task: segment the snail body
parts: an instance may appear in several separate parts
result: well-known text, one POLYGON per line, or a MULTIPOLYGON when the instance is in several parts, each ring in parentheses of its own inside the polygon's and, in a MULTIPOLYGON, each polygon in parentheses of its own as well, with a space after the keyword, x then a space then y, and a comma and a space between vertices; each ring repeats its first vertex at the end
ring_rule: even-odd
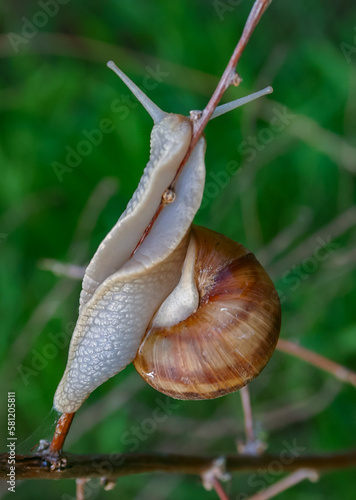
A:
MULTIPOLYGON (((151 115, 155 124, 152 130, 150 158, 139 184, 125 211, 103 241, 86 269, 80 299, 79 315, 70 346, 67 365, 54 397, 54 407, 61 413, 75 413, 92 391, 132 362, 142 377, 159 391, 179 399, 210 399, 237 390, 258 375, 272 354, 277 341, 280 325, 280 307, 277 294, 271 281, 255 257, 242 246, 217 233, 191 225, 202 200, 205 177, 204 159, 206 143, 201 137, 174 183, 174 193, 168 191, 188 150, 192 134, 192 123, 187 117, 163 112, 142 93, 112 62, 108 64, 131 89, 151 115), (161 202, 163 194, 165 203, 145 239, 141 242, 142 236, 161 202)), ((238 105, 234 103, 217 108, 216 116, 238 105)))

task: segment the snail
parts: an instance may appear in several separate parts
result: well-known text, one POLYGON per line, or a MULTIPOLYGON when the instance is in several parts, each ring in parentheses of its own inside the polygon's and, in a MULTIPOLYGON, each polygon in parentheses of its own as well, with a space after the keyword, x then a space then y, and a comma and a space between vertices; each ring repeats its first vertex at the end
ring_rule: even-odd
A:
MULTIPOLYGON (((198 400, 215 398, 233 392, 246 385, 260 373, 272 355, 278 339, 281 320, 280 302, 272 281, 254 255, 241 245, 216 232, 192 224, 202 200, 205 176, 205 138, 201 137, 176 179, 176 173, 188 150, 192 134, 192 120, 181 115, 163 112, 113 63, 107 65, 121 78, 150 114, 154 122, 151 138, 150 158, 137 188, 125 211, 99 246, 84 275, 80 300, 79 315, 70 345, 67 366, 54 396, 54 408, 61 413, 75 413, 93 390, 133 362, 138 373, 155 389, 174 398, 198 400), (144 233, 161 203, 162 207, 147 234, 144 233)), ((216 108, 212 118, 272 91, 269 87, 250 96, 216 108)))

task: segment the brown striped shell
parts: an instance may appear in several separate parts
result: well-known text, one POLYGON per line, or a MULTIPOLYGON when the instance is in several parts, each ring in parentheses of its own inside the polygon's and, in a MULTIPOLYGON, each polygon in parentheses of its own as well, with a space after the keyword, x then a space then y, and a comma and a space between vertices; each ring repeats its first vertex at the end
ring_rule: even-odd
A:
POLYGON ((281 322, 281 312, 279 298, 272 281, 254 255, 241 245, 220 234, 198 226, 193 226, 192 232, 197 244, 194 277, 199 294, 199 305, 197 310, 186 319, 170 327, 153 327, 149 328, 134 361, 135 367, 144 380, 157 390, 176 399, 211 399, 233 392, 246 385, 260 373, 272 355, 278 339, 281 322))

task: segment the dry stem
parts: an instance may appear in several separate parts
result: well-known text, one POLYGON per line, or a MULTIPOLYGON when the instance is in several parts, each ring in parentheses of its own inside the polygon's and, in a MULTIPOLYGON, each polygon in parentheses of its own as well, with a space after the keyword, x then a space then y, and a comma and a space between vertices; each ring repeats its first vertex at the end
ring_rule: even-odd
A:
POLYGON ((306 479, 308 479, 312 482, 316 482, 318 479, 318 475, 315 470, 309 469, 300 469, 295 472, 291 474, 267 488, 249 498, 248 500, 267 500, 274 497, 280 493, 288 489, 306 479))
POLYGON ((356 373, 326 358, 295 343, 283 339, 279 339, 277 346, 279 350, 299 358, 314 366, 318 367, 320 369, 330 373, 343 382, 347 382, 356 387, 356 373))
MULTIPOLYGON (((129 454, 96 455, 83 455, 65 454, 65 460, 60 469, 51 470, 52 464, 45 456, 38 455, 16 456, 16 479, 71 479, 97 477, 104 477, 111 482, 123 476, 145 473, 160 472, 175 474, 186 474, 201 475, 221 457, 214 456, 180 455, 168 454, 129 454)), ((269 465, 276 460, 282 463, 284 472, 293 471, 303 468, 312 469, 316 471, 323 471, 341 469, 356 466, 356 450, 332 454, 302 456, 297 453, 285 456, 265 454, 260 456, 232 455, 226 455, 226 472, 239 472, 267 470, 269 465)), ((8 453, 0 454, 0 478, 6 480, 8 453)))
MULTIPOLYGON (((241 81, 240 77, 236 74, 236 67, 251 36, 261 17, 271 2, 271 0, 256 0, 247 19, 243 32, 237 45, 215 90, 207 105, 201 114, 199 118, 193 121, 193 132, 191 142, 186 154, 176 173, 172 183, 168 188, 174 192, 174 187, 181 172, 188 160, 194 148, 201 137, 208 122, 212 114, 219 103, 223 95, 230 85, 237 86, 241 81)), ((164 207, 164 203, 161 202, 133 252, 134 254, 152 229, 154 223, 164 207)))
POLYGON ((57 423, 54 435, 51 443, 49 449, 49 454, 52 456, 58 455, 61 451, 73 420, 75 413, 63 413, 59 419, 57 423))

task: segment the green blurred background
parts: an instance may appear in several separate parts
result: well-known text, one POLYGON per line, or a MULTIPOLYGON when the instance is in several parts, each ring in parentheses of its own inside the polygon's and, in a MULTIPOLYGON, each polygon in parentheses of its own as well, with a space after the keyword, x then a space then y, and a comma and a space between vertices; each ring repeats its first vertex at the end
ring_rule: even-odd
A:
MULTIPOLYGON (((1 2, 0 173, 1 334, 0 338, 1 436, 6 437, 5 412, 7 390, 17 391, 17 436, 20 443, 42 424, 42 428, 22 446, 26 451, 42 437, 50 438, 53 430, 52 398, 66 363, 68 341, 77 317, 80 282, 50 272, 48 259, 84 266, 123 210, 139 180, 148 157, 151 120, 105 63, 112 58, 164 110, 185 114, 205 106, 233 50, 252 4, 250 0, 111 1, 49 2, 17 1, 1 2), (85 134, 102 125, 102 120, 111 120, 112 127, 97 144, 85 151, 85 134), (75 167, 66 166, 67 147, 83 151, 75 167), (51 16, 45 13, 51 4, 51 16)), ((207 129, 207 183, 203 207, 197 215, 196 222, 238 240, 255 252, 272 276, 282 300, 283 317, 282 335, 349 367, 356 369, 355 269, 356 77, 356 4, 351 1, 274 1, 261 21, 238 67, 244 83, 226 92, 225 101, 245 95, 271 83, 275 93, 211 122, 207 129), (226 174, 232 165, 235 175, 226 174)), ((234 453, 236 440, 244 437, 239 393, 213 401, 175 403, 161 423, 153 420, 153 411, 167 400, 144 383, 131 366, 96 390, 78 412, 65 448, 73 452, 164 451, 182 453, 234 453), (135 442, 135 428, 142 434, 135 442)), ((265 371, 250 386, 259 438, 267 440, 270 452, 277 452, 296 444, 307 453, 345 449, 355 444, 355 390, 308 365, 277 351, 265 371)), ((204 491, 197 477, 154 475, 122 478, 113 491, 105 492, 93 481, 87 498, 167 499, 214 499, 217 494, 204 491)), ((327 474, 316 484, 305 482, 278 497, 282 499, 354 499, 354 470, 327 474)), ((30 481, 17 485, 17 499, 74 496, 74 481, 30 481)), ((232 499, 243 499, 284 476, 280 470, 270 470, 266 475, 235 475, 226 488, 232 499)), ((4 499, 10 496, 2 484, 4 499)))

